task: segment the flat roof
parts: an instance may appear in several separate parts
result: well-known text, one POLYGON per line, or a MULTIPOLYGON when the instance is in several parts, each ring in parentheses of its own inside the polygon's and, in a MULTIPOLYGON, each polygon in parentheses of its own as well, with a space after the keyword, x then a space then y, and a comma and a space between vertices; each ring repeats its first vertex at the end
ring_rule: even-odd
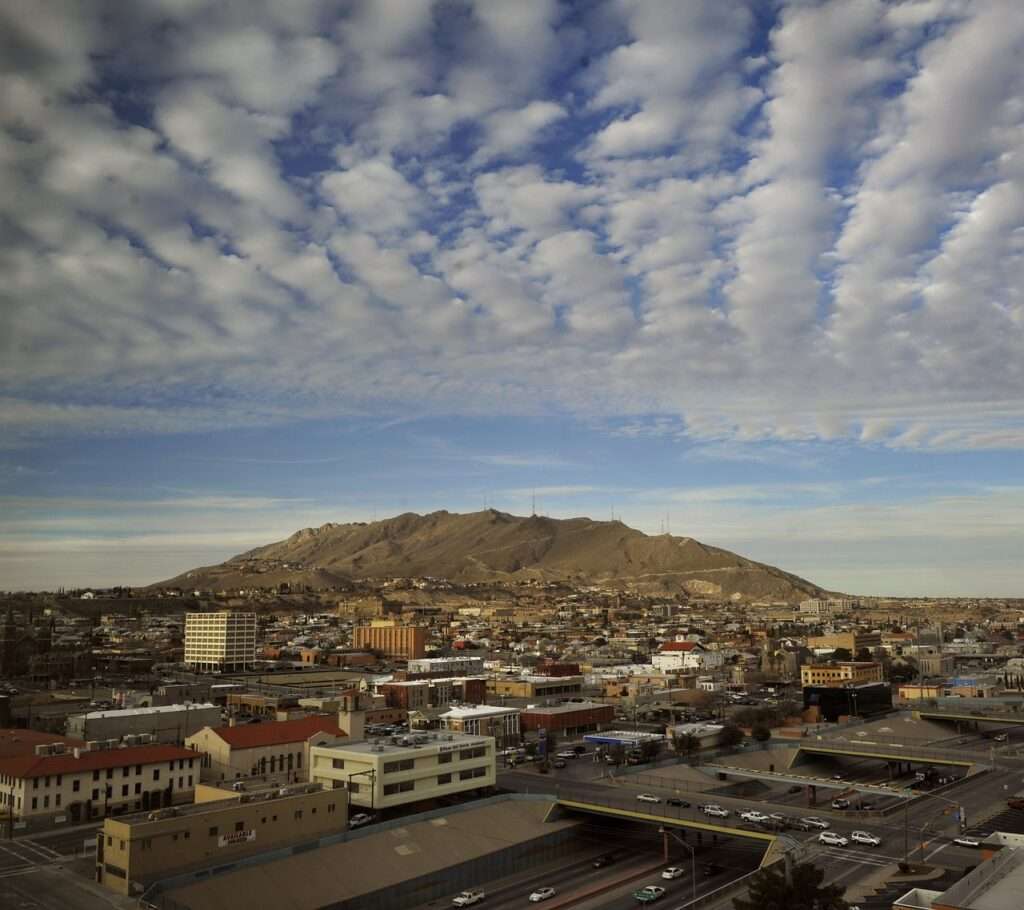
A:
POLYGON ((606 707, 614 710, 612 706, 600 702, 586 701, 581 702, 570 702, 559 705, 551 706, 536 706, 525 709, 528 712, 540 714, 555 714, 568 713, 581 710, 590 710, 596 708, 606 707))
POLYGON ((440 716, 458 718, 482 716, 488 716, 504 714, 521 713, 521 708, 502 706, 490 706, 486 705, 472 706, 461 705, 451 707, 449 711, 440 716))
POLYGON ((440 731, 430 734, 420 734, 421 742, 416 742, 416 734, 392 737, 384 737, 356 743, 348 744, 343 741, 315 747, 324 750, 328 749, 368 755, 407 753, 447 745, 466 745, 493 742, 493 738, 477 734, 469 734, 451 731, 440 731))
POLYGON ((118 709, 110 709, 85 713, 81 716, 88 720, 92 720, 104 718, 114 718, 156 715, 176 712, 209 709, 219 710, 218 706, 212 703, 195 703, 187 705, 179 704, 160 706, 142 707, 118 709))

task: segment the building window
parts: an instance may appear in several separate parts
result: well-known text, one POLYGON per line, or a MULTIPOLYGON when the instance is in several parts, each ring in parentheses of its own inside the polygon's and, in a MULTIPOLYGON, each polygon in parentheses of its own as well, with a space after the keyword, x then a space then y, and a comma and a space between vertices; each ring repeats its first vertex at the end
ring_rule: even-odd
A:
POLYGON ((91 797, 92 801, 98 801, 99 797, 99 791, 98 789, 94 789, 93 788, 91 797))
POLYGON ((327 810, 328 814, 334 813, 335 809, 335 804, 331 803, 333 804, 328 804, 327 810))
POLYGON ((122 776, 125 777, 129 776, 130 772, 130 768, 129 766, 125 766, 122 770, 122 776))
POLYGON ((209 829, 209 836, 214 837, 212 836, 217 836, 218 832, 218 826, 211 826, 209 829))
POLYGON ((443 753, 438 755, 438 763, 451 763, 453 759, 453 753, 449 752, 447 753, 443 753))
POLYGON ((345 766, 345 760, 336 758, 332 760, 332 767, 335 769, 343 769, 345 766))
POLYGON ((460 772, 460 780, 464 780, 477 778, 485 776, 487 772, 487 767, 477 767, 479 768, 467 769, 460 772))
POLYGON ((140 765, 136 765, 135 768, 135 772, 137 775, 141 775, 142 771, 142 766, 140 765))
POLYGON ((136 782, 134 786, 134 793, 136 794, 140 794, 141 792, 141 784, 140 782, 136 782))
POLYGON ((80 780, 76 778, 73 780, 72 789, 76 793, 80 791, 80 780))
POLYGON ((294 814, 294 818, 297 820, 301 820, 303 816, 303 810, 299 809, 300 810, 295 810, 294 814))
POLYGON ((356 794, 360 792, 360 784, 350 781, 348 785, 348 789, 350 793, 356 794))
POLYGON ((121 793, 122 797, 127 797, 129 792, 129 786, 126 784, 122 786, 122 788, 121 793))
POLYGON ((61 787, 62 783, 62 775, 57 775, 56 778, 56 785, 61 787))
POLYGON ((106 774, 106 778, 107 780, 111 780, 113 776, 113 769, 111 768, 112 769, 107 769, 106 774))
POLYGON ((414 791, 415 781, 410 780, 397 783, 384 785, 383 792, 384 796, 393 795, 398 793, 414 791))
POLYGON ((406 759, 402 760, 383 763, 383 774, 392 773, 409 770, 413 770, 415 763, 414 759, 406 759))
POLYGON ((240 832, 244 830, 244 821, 237 821, 235 824, 235 831, 240 832))
POLYGON ((438 775, 437 780, 437 785, 446 785, 452 782, 452 773, 445 773, 447 774, 438 775))
POLYGON ((152 779, 157 782, 160 778, 160 768, 155 768, 152 773, 152 779))
POLYGON ((62 795, 58 792, 55 797, 55 806, 60 807, 62 803, 62 795))

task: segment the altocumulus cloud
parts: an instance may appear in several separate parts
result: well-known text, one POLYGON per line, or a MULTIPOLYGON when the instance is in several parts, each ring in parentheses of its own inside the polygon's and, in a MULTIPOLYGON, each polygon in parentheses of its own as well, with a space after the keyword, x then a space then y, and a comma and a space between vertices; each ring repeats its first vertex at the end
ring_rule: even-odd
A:
POLYGON ((942 449, 1021 448, 1024 321, 1024 9, 1017 0, 839 0, 818 3, 626 0, 592 3, 397 0, 91 3, 10 0, 0 10, 0 274, 0 413, 9 441, 42 433, 128 429, 161 432, 368 413, 570 413, 596 419, 669 415, 689 437, 714 441, 846 439, 868 445, 942 449))

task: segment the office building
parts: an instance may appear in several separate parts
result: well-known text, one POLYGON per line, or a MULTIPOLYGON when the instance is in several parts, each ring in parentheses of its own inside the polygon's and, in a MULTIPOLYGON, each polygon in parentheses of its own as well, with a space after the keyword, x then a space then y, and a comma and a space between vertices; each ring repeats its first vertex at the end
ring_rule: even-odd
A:
POLYGON ((487 684, 489 692, 500 697, 522 698, 531 699, 535 698, 577 696, 582 692, 583 676, 546 677, 538 676, 527 677, 502 677, 490 679, 487 684))
POLYGON ((447 732, 441 732, 355 744, 344 743, 316 746, 310 749, 310 774, 312 782, 323 784, 325 788, 347 789, 351 803, 372 810, 384 809, 495 785, 496 759, 495 740, 489 737, 447 732))
POLYGON ((871 661, 858 662, 857 661, 805 665, 801 667, 801 686, 832 687, 842 687, 883 681, 882 665, 877 662, 871 661))
POLYGON ((184 661, 189 667, 200 672, 234 672, 250 668, 255 661, 257 628, 256 613, 231 612, 187 613, 185 621, 185 642, 184 661))
POLYGON ((389 659, 411 660, 424 657, 428 630, 421 626, 402 625, 392 620, 374 620, 370 625, 358 626, 353 631, 353 646, 358 649, 369 649, 379 652, 389 659))
POLYGON ((520 739, 520 708, 480 705, 460 705, 452 708, 440 717, 442 729, 453 732, 492 737, 503 743, 518 743, 520 739))

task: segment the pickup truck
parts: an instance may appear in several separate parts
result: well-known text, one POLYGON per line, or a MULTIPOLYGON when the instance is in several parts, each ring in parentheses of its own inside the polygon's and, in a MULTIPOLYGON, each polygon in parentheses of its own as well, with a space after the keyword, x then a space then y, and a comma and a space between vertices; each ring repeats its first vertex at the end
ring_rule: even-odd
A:
POLYGON ((467 889, 459 894, 452 900, 452 904, 457 907, 465 907, 470 906, 484 900, 486 895, 483 889, 467 889))

